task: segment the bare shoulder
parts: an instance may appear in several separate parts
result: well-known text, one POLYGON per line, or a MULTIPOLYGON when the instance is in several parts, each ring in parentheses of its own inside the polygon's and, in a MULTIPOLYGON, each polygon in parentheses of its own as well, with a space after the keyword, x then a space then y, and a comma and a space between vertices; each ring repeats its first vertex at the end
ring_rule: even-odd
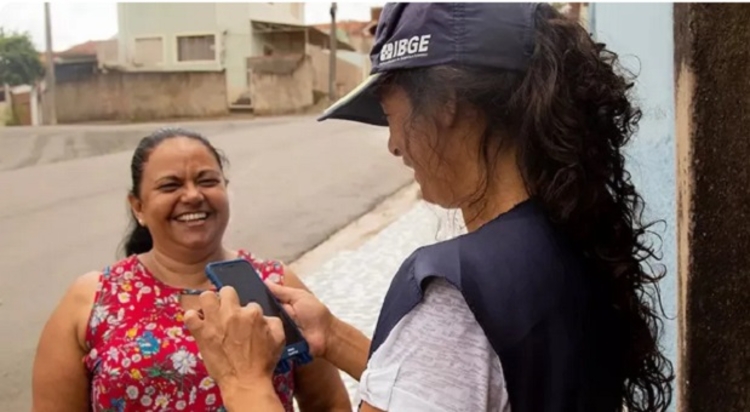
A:
POLYGON ((101 280, 102 275, 103 275, 101 271, 91 271, 80 276, 75 279, 69 288, 67 294, 69 299, 76 303, 93 305, 93 301, 101 280))
POLYGON ((47 322, 47 327, 53 326, 67 329, 74 328, 78 332, 83 326, 83 332, 85 332, 85 324, 93 307, 96 296, 99 286, 102 273, 97 271, 92 271, 80 276, 75 279, 64 294, 51 314, 47 322))
POLYGON ((58 315, 62 315, 62 319, 68 318, 75 330, 80 345, 84 344, 88 320, 96 298, 103 275, 101 271, 91 271, 76 278, 71 284, 56 310, 58 315))

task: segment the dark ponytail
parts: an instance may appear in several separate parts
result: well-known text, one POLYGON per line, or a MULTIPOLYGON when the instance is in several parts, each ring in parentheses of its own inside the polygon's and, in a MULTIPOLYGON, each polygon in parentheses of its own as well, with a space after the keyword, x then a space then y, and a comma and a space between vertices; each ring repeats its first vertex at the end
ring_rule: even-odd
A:
MULTIPOLYGON (((227 161, 225 157, 202 135, 196 132, 180 128, 162 128, 141 139, 133 154, 131 162, 131 173, 132 187, 129 194, 140 200, 142 176, 145 164, 152 151, 165 140, 177 137, 183 137, 198 141, 204 145, 216 159, 222 172, 227 161)), ((122 243, 121 249, 125 256, 145 253, 151 250, 153 246, 153 240, 149 229, 138 222, 134 214, 130 210, 130 225, 128 233, 122 243)))
POLYGON ((136 254, 140 254, 148 252, 153 246, 153 240, 147 227, 140 225, 131 211, 131 220, 129 232, 124 241, 123 249, 126 257, 136 254))

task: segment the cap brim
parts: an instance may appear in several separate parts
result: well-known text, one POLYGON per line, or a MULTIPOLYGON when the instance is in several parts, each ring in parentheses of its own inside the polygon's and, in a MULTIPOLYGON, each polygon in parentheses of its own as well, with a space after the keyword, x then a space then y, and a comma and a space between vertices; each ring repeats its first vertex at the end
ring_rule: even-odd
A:
POLYGON ((317 120, 321 121, 332 119, 349 120, 379 126, 388 126, 387 120, 375 91, 380 73, 377 73, 370 76, 363 82, 350 92, 328 108, 324 112, 317 120))

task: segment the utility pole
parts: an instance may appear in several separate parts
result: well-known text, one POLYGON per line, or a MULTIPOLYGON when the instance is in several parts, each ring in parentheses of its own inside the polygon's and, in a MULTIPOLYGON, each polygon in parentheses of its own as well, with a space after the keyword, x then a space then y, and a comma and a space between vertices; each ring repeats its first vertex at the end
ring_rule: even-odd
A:
POLYGON ((336 21, 337 3, 332 1, 330 9, 331 21, 329 47, 330 58, 329 65, 329 98, 331 102, 335 102, 337 99, 336 74, 337 58, 336 54, 337 46, 337 30, 336 21))
POLYGON ((45 20, 46 42, 46 71, 45 75, 46 93, 44 100, 47 104, 47 118, 45 123, 52 125, 57 125, 56 108, 56 103, 55 92, 56 86, 54 57, 52 43, 51 21, 50 12, 50 2, 44 2, 45 20))

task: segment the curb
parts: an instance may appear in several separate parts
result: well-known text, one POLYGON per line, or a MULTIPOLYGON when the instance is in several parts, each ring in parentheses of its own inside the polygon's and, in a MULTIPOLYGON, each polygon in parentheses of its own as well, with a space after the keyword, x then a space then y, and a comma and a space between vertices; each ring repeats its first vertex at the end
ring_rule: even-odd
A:
POLYGON ((411 209, 421 198, 418 184, 414 181, 403 187, 380 203, 367 213, 341 229, 317 246, 307 252, 293 262, 288 267, 301 277, 316 270, 341 251, 348 251, 355 250, 411 209))

